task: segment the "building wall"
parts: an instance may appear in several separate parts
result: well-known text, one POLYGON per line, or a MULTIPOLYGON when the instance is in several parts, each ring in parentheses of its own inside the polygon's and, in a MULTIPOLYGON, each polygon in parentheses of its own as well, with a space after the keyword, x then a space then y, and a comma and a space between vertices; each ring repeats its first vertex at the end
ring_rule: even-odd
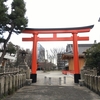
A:
MULTIPOLYGON (((69 61, 69 70, 74 70, 74 59, 72 58, 70 59, 69 59, 68 63, 69 61)), ((85 60, 84 62, 84 58, 79 58, 79 69, 80 69, 84 66, 85 60)))
POLYGON ((58 69, 64 69, 64 68, 66 65, 67 62, 68 64, 68 60, 63 60, 62 57, 62 53, 58 53, 57 56, 57 65, 58 69))
POLYGON ((85 63, 85 59, 84 58, 80 58, 79 61, 80 70, 84 65, 85 63))
POLYGON ((73 59, 74 58, 69 59, 68 64, 69 62, 69 70, 74 70, 74 66, 73 59))

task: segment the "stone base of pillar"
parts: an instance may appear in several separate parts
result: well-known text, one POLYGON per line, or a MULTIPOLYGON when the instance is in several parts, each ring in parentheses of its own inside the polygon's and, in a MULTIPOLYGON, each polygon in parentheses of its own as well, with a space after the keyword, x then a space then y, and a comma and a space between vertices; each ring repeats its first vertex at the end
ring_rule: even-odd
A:
POLYGON ((80 75, 81 74, 74 74, 74 83, 79 83, 80 75))
POLYGON ((31 74, 30 77, 32 79, 32 83, 36 83, 37 81, 37 74, 31 74))
POLYGON ((84 80, 80 79, 79 81, 79 85, 82 86, 84 86, 84 80))
POLYGON ((26 79, 26 85, 31 85, 32 83, 32 79, 26 79))

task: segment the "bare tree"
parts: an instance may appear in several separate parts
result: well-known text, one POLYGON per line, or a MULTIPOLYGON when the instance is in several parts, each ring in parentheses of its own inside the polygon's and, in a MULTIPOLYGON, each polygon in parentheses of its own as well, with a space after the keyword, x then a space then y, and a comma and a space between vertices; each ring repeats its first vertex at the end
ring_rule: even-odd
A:
POLYGON ((60 53, 64 53, 66 51, 65 48, 61 47, 63 48, 56 48, 50 49, 50 54, 48 54, 48 58, 52 63, 52 60, 54 64, 54 59, 57 60, 57 54, 60 53))
POLYGON ((54 56, 50 54, 48 54, 48 59, 51 60, 49 61, 54 63, 54 56))
POLYGON ((32 57, 32 51, 30 49, 26 49, 27 54, 28 53, 25 60, 26 60, 26 62, 31 69, 32 57))

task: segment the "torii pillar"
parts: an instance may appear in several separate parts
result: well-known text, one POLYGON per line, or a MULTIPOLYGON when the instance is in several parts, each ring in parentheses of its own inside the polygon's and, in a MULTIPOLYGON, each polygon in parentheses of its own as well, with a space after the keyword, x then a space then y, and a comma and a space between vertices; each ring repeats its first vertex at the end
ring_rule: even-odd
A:
POLYGON ((73 51, 74 55, 74 82, 77 83, 79 82, 80 76, 79 63, 78 49, 77 36, 77 32, 72 33, 73 35, 73 49, 74 53, 73 51), (75 67, 76 66, 78 67, 75 67))
POLYGON ((78 45, 77 41, 79 40, 83 41, 81 40, 89 40, 89 37, 81 37, 77 36, 78 33, 87 32, 91 31, 89 30, 92 29, 94 25, 90 25, 92 26, 79 27, 73 28, 58 28, 54 29, 54 28, 49 29, 51 28, 47 29, 39 29, 27 28, 22 32, 24 33, 28 33, 29 35, 29 33, 33 34, 33 37, 29 38, 24 38, 21 40, 26 41, 33 41, 32 57, 32 62, 31 71, 31 75, 32 83, 35 83, 37 80, 37 73, 36 75, 37 67, 37 41, 73 41, 73 46, 74 56, 73 54, 74 58, 74 83, 78 83, 80 78, 79 62, 78 49, 78 45), (40 38, 39 39, 38 34, 51 34, 52 32, 53 36, 52 38, 40 38), (61 33, 59 34, 64 33, 72 33, 73 36, 71 37, 57 37, 57 34, 61 33))
POLYGON ((32 63, 31 70, 31 74, 30 78, 32 79, 32 83, 35 83, 37 80, 37 73, 36 75, 37 67, 37 37, 38 33, 36 33, 34 34, 33 43, 32 56, 32 63))

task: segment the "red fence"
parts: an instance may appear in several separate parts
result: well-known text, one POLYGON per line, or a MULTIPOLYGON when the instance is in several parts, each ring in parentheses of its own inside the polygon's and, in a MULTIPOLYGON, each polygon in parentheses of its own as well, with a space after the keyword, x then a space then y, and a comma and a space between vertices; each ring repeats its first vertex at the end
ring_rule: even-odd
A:
POLYGON ((62 70, 62 74, 65 74, 66 76, 67 73, 74 74, 74 71, 72 70, 62 70))

